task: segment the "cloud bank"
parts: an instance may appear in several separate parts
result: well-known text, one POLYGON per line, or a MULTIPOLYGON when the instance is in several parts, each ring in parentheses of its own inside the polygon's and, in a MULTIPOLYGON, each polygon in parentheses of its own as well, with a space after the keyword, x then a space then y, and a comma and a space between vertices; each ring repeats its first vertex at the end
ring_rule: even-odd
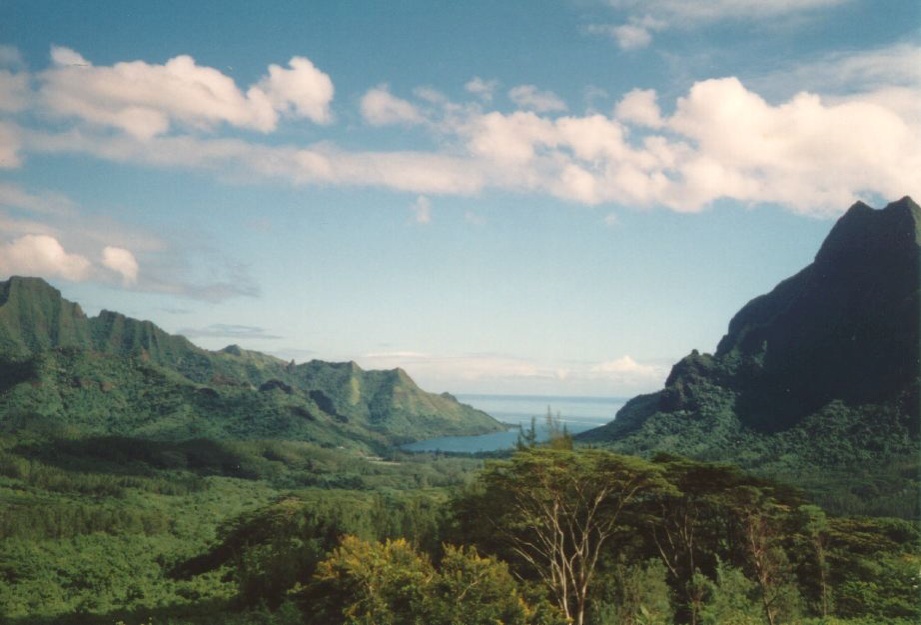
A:
MULTIPOLYGON (((268 74, 244 91, 228 76, 182 55, 159 65, 138 61, 97 68, 72 49, 53 48, 53 67, 23 79, 23 70, 10 70, 3 80, 28 90, 8 99, 0 126, 0 166, 18 168, 30 154, 67 153, 144 166, 212 171, 221 178, 305 185, 376 187, 422 196, 474 195, 494 190, 551 196, 575 204, 665 208, 686 212, 700 211, 725 198, 747 204, 776 203, 800 214, 834 216, 855 200, 921 195, 921 117, 918 113, 919 77, 909 69, 921 56, 918 46, 900 44, 887 49, 824 59, 820 66, 799 68, 805 74, 834 76, 837 67, 851 77, 817 82, 827 93, 805 91, 770 99, 733 76, 696 81, 682 96, 665 103, 654 90, 630 90, 608 111, 571 112, 564 100, 531 84, 508 90, 507 108, 494 95, 498 83, 475 77, 464 86, 473 99, 458 103, 424 86, 401 98, 384 84, 368 89, 359 103, 363 123, 376 128, 415 126, 418 130, 402 149, 380 150, 344 149, 328 139, 305 145, 261 142, 260 135, 277 131, 281 117, 313 124, 332 124, 333 81, 307 59, 295 56, 286 68, 271 65, 268 74), (21 100, 33 101, 62 122, 54 128, 38 125, 17 112, 21 100), (252 136, 228 136, 228 127, 254 131, 252 136), (430 140, 431 148, 419 147, 419 137, 430 140)), ((654 3, 661 15, 709 19, 732 14, 748 2, 720 3, 723 12, 678 7, 678 3, 654 3)), ((425 207, 415 213, 425 221, 425 207)))
POLYGON ((639 363, 628 355, 600 363, 569 363, 564 366, 512 355, 486 353, 439 355, 406 350, 370 353, 355 358, 361 366, 374 369, 390 369, 398 367, 412 371, 413 376, 424 388, 450 388, 458 392, 482 392, 481 384, 485 384, 491 392, 525 393, 534 388, 535 380, 548 392, 564 392, 601 396, 649 392, 661 388, 670 368, 668 364, 639 363))

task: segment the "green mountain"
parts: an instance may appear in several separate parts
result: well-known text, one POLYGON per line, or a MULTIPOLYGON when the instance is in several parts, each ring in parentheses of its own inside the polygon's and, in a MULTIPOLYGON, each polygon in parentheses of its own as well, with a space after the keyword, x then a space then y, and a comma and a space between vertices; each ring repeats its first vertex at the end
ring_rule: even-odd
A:
POLYGON ((578 439, 632 453, 674 452, 705 459, 731 462, 803 485, 835 509, 913 514, 917 513, 921 367, 919 353, 921 265, 921 208, 907 197, 878 211, 858 202, 835 224, 811 265, 744 306, 730 321, 729 328, 713 355, 694 352, 674 365, 662 391, 633 399, 622 408, 611 423, 580 435, 578 439))
POLYGON ((0 284, 0 432, 39 431, 66 436, 133 436, 165 440, 197 438, 279 438, 310 441, 330 446, 362 446, 375 448, 437 436, 479 434, 503 429, 491 416, 460 403, 449 394, 437 395, 422 391, 404 371, 364 371, 354 363, 310 362, 298 365, 233 345, 216 352, 201 349, 183 337, 168 334, 149 321, 139 321, 107 310, 90 319, 78 305, 62 298, 61 293, 41 279, 14 277, 0 284))

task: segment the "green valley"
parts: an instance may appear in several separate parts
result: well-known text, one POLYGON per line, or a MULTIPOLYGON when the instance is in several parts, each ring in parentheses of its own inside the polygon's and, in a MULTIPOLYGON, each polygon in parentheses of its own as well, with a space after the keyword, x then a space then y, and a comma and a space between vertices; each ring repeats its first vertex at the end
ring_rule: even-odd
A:
POLYGON ((713 355, 694 352, 674 365, 663 390, 631 399, 608 425, 573 438, 552 419, 550 441, 538 445, 535 432, 522 432, 517 449, 485 457, 403 453, 400 444, 429 437, 487 433, 506 426, 446 394, 425 393, 403 370, 365 371, 355 363, 289 362, 234 346, 207 351, 152 324, 107 311, 91 318, 42 279, 13 277, 0 284, 0 620, 11 625, 560 625, 749 624, 858 625, 915 623, 921 618, 919 496, 919 318, 921 210, 908 197, 879 211, 857 204, 836 224, 812 265, 739 311, 713 355))

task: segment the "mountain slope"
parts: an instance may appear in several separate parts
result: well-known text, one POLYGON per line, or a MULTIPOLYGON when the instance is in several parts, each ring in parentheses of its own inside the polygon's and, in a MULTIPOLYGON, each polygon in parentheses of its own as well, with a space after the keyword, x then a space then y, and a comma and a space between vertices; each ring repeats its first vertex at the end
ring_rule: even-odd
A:
POLYGON ((203 350, 181 336, 169 335, 151 322, 132 319, 107 310, 89 319, 77 305, 62 298, 58 291, 40 279, 14 277, 0 284, 0 430, 37 429, 70 435, 127 435, 161 439, 208 438, 291 438, 331 445, 358 444, 375 447, 438 436, 483 433, 503 429, 494 419, 447 396, 424 392, 402 371, 364 371, 354 363, 311 362, 298 365, 234 346, 215 352, 203 350))
POLYGON ((919 414, 921 293, 921 209, 908 197, 877 211, 858 202, 834 226, 811 265, 744 306, 730 321, 728 330, 713 355, 694 352, 675 364, 662 391, 632 399, 608 425, 580 435, 579 439, 636 454, 664 450, 710 459, 730 461, 777 476, 790 477, 818 491, 841 493, 841 484, 829 486, 832 481, 855 482, 847 487, 852 495, 859 477, 883 482, 880 492, 861 499, 892 497, 915 484, 921 422, 919 414))

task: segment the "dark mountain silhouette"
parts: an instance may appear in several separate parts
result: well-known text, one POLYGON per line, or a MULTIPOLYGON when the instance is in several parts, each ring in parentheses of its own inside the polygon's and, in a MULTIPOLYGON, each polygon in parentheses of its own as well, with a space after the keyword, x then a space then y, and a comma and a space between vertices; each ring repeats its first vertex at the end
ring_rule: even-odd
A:
POLYGON ((921 366, 919 345, 921 274, 921 208, 908 196, 878 211, 858 202, 833 227, 811 265, 744 306, 730 321, 728 330, 713 355, 694 352, 675 364, 662 391, 632 399, 608 425, 580 435, 580 440, 610 445, 624 451, 649 453, 657 449, 741 463, 746 466, 795 476, 800 469, 833 472, 855 463, 890 470, 895 459, 917 457, 919 433, 919 381, 921 366))

